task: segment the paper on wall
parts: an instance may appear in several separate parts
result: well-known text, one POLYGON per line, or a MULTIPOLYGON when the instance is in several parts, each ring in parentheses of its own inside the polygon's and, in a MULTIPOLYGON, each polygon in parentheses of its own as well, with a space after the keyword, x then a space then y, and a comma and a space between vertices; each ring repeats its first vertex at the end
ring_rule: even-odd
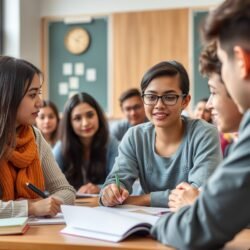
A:
POLYGON ((63 75, 72 75, 72 63, 63 63, 63 75))
POLYGON ((92 82, 96 81, 96 69, 94 68, 90 68, 86 70, 86 81, 88 81, 92 82))
POLYGON ((79 78, 77 77, 69 77, 69 88, 72 89, 79 89, 79 78))
POLYGON ((84 70, 85 66, 84 68, 84 63, 75 63, 75 75, 81 76, 79 75, 84 75, 84 70))
POLYGON ((59 89, 58 92, 59 90, 59 95, 67 95, 68 93, 68 83, 64 82, 60 82, 62 83, 59 83, 59 89))

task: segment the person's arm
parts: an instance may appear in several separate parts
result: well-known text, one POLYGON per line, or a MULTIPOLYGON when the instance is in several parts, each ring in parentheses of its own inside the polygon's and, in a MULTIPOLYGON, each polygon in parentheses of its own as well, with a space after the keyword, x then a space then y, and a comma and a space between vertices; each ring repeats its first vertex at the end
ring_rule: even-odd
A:
POLYGON ((118 149, 119 143, 117 139, 115 137, 111 136, 110 135, 107 150, 106 167, 106 172, 108 175, 111 171, 114 165, 115 161, 115 159, 118 155, 118 149))
POLYGON ((133 127, 127 133, 123 139, 119 146, 119 152, 112 170, 109 175, 108 175, 101 191, 101 198, 100 203, 106 205, 111 205, 119 204, 125 200, 119 199, 119 191, 116 185, 111 185, 116 183, 116 179, 115 176, 118 175, 120 182, 120 187, 122 191, 122 194, 124 190, 124 199, 126 199, 128 195, 128 191, 130 194, 132 191, 132 186, 134 182, 138 177, 139 172, 137 160, 134 145, 135 142, 132 133, 133 127), (105 197, 107 198, 111 197, 112 203, 105 203, 105 197), (104 200, 101 199, 104 195, 104 200))
POLYGON ((51 149, 42 137, 40 133, 36 131, 36 140, 38 145, 40 158, 44 176, 45 180, 45 187, 49 193, 53 196, 58 197, 62 200, 64 204, 74 204, 75 196, 75 191, 73 187, 69 184, 54 158, 51 149))
POLYGON ((203 122, 201 123, 206 125, 197 127, 192 133, 192 137, 190 139, 190 150, 188 153, 191 155, 187 156, 191 159, 192 156, 192 166, 189 172, 188 177, 188 183, 197 188, 198 188, 205 184, 211 175, 222 160, 222 154, 219 139, 219 135, 216 127, 212 125, 203 122))
POLYGON ((20 217, 27 217, 28 215, 28 202, 27 200, 11 201, 7 201, 7 202, 0 200, 0 218, 20 217))
POLYGON ((249 151, 250 145, 250 125, 248 125, 240 137, 238 142, 230 156, 217 168, 215 172, 210 178, 204 187, 199 197, 193 205, 181 208, 178 212, 165 215, 159 219, 151 231, 152 235, 160 241, 165 244, 173 246, 179 249, 218 249, 234 237, 234 235, 240 231, 249 224, 250 218, 250 201, 249 197, 250 187, 250 155, 249 151))

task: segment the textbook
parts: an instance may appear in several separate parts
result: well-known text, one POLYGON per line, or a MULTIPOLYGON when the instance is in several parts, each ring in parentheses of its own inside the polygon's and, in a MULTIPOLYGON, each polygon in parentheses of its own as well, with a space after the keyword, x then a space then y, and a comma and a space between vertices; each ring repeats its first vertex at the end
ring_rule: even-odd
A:
POLYGON ((28 217, 19 217, 15 218, 10 218, 0 219, 0 235, 4 235, 19 234, 23 234, 27 231, 29 227, 27 223, 28 221, 28 217))
POLYGON ((125 211, 121 212, 117 212, 114 210, 104 210, 93 208, 88 207, 76 206, 62 205, 61 207, 64 218, 67 226, 61 231, 61 233, 79 236, 114 242, 118 242, 123 240, 127 237, 135 233, 137 233, 145 235, 149 233, 150 229, 156 222, 160 217, 157 216, 147 215, 125 211))

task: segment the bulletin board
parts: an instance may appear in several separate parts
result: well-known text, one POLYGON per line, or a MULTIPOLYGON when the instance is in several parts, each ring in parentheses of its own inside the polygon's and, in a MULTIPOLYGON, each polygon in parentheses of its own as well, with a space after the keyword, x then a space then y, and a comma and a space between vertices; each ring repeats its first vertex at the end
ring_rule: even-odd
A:
POLYGON ((105 112, 107 112, 108 104, 107 96, 108 86, 108 38, 108 18, 105 17, 94 19, 90 23, 70 24, 66 24, 62 21, 51 21, 48 27, 49 37, 48 45, 49 43, 48 54, 49 61, 48 70, 48 93, 49 99, 56 104, 60 112, 62 112, 65 104, 69 97, 79 92, 86 92, 93 96, 99 103, 105 112), (64 40, 66 35, 71 29, 76 27, 80 27, 85 29, 89 33, 90 39, 90 43, 88 48, 84 53, 77 55, 70 53, 65 47, 64 40))
POLYGON ((193 64, 193 76, 194 83, 193 81, 194 90, 194 94, 193 96, 194 100, 194 104, 196 104, 200 99, 204 98, 208 98, 210 94, 207 82, 207 78, 203 78, 200 73, 199 70, 199 58, 202 48, 202 46, 200 36, 200 25, 202 21, 207 14, 209 12, 205 11, 193 11, 192 15, 193 25, 193 54, 192 52, 193 58, 192 56, 193 64))

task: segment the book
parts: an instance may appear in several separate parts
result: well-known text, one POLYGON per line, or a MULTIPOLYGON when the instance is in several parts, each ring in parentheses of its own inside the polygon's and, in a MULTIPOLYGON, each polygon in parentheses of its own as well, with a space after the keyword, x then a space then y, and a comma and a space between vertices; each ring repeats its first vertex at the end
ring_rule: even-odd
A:
POLYGON ((29 225, 52 225, 65 224, 65 221, 62 213, 58 213, 56 216, 52 217, 32 217, 34 216, 29 217, 28 222, 29 225))
POLYGON ((27 231, 29 227, 27 223, 28 221, 28 217, 17 217, 13 218, 8 218, 0 219, 0 235, 4 235, 19 234, 23 234, 27 231))
POLYGON ((123 240, 132 234, 136 233, 143 234, 148 234, 151 228, 156 222, 160 218, 156 216, 142 214, 125 211, 118 211, 110 209, 110 210, 105 209, 105 210, 87 207, 77 206, 62 205, 61 207, 63 215, 67 226, 61 231, 61 233, 91 238, 114 242, 118 242, 123 240))
POLYGON ((82 193, 78 191, 76 194, 76 198, 86 198, 95 197, 99 197, 99 194, 90 194, 82 193))
POLYGON ((161 216, 165 214, 170 212, 170 210, 169 208, 155 207, 142 206, 126 204, 124 205, 119 205, 112 207, 106 207, 102 206, 96 207, 96 209, 107 210, 105 211, 110 211, 114 212, 114 211, 118 212, 122 212, 124 211, 138 213, 152 215, 157 216, 161 216))

